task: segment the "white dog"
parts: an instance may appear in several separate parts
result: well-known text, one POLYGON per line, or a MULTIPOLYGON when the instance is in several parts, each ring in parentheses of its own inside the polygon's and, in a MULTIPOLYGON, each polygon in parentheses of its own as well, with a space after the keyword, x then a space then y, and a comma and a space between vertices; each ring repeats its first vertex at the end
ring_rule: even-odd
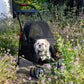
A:
POLYGON ((35 51, 37 55, 39 55, 42 61, 48 58, 49 60, 51 58, 51 54, 49 49, 50 47, 50 43, 45 39, 39 39, 35 42, 34 47, 35 51))

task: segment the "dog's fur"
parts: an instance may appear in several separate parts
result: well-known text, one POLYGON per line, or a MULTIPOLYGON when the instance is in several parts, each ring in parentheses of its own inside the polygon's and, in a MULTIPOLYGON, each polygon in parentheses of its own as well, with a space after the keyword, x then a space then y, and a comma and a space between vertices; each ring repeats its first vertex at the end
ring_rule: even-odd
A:
POLYGON ((49 49, 50 47, 50 43, 45 39, 40 39, 36 40, 36 42, 34 44, 34 48, 36 53, 40 58, 42 61, 46 60, 47 58, 51 59, 51 53, 49 49))

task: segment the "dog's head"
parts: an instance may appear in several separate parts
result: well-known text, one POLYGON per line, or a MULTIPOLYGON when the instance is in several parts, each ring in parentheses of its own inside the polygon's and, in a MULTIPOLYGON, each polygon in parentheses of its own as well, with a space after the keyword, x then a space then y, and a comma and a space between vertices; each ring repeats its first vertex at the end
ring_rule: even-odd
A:
POLYGON ((46 55, 47 51, 49 51, 50 43, 45 39, 39 39, 35 42, 34 47, 36 54, 37 54, 41 57, 46 55))

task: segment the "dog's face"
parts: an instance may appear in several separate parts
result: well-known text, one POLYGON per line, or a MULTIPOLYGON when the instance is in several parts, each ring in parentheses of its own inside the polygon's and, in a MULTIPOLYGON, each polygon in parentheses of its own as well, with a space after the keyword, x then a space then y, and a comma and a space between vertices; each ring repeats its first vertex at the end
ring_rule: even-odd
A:
MULTIPOLYGON (((45 56, 45 55, 49 50, 50 45, 48 41, 45 39, 39 39, 35 42, 34 47, 36 54, 37 54, 42 57, 43 56, 45 56)), ((44 58, 45 58, 46 57, 44 57, 44 58)))

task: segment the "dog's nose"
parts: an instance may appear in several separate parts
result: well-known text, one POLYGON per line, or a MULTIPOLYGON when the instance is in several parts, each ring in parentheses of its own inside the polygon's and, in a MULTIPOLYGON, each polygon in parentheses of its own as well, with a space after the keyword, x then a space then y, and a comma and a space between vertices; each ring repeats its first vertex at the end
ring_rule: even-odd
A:
POLYGON ((39 45, 39 48, 41 48, 41 45, 39 45))

